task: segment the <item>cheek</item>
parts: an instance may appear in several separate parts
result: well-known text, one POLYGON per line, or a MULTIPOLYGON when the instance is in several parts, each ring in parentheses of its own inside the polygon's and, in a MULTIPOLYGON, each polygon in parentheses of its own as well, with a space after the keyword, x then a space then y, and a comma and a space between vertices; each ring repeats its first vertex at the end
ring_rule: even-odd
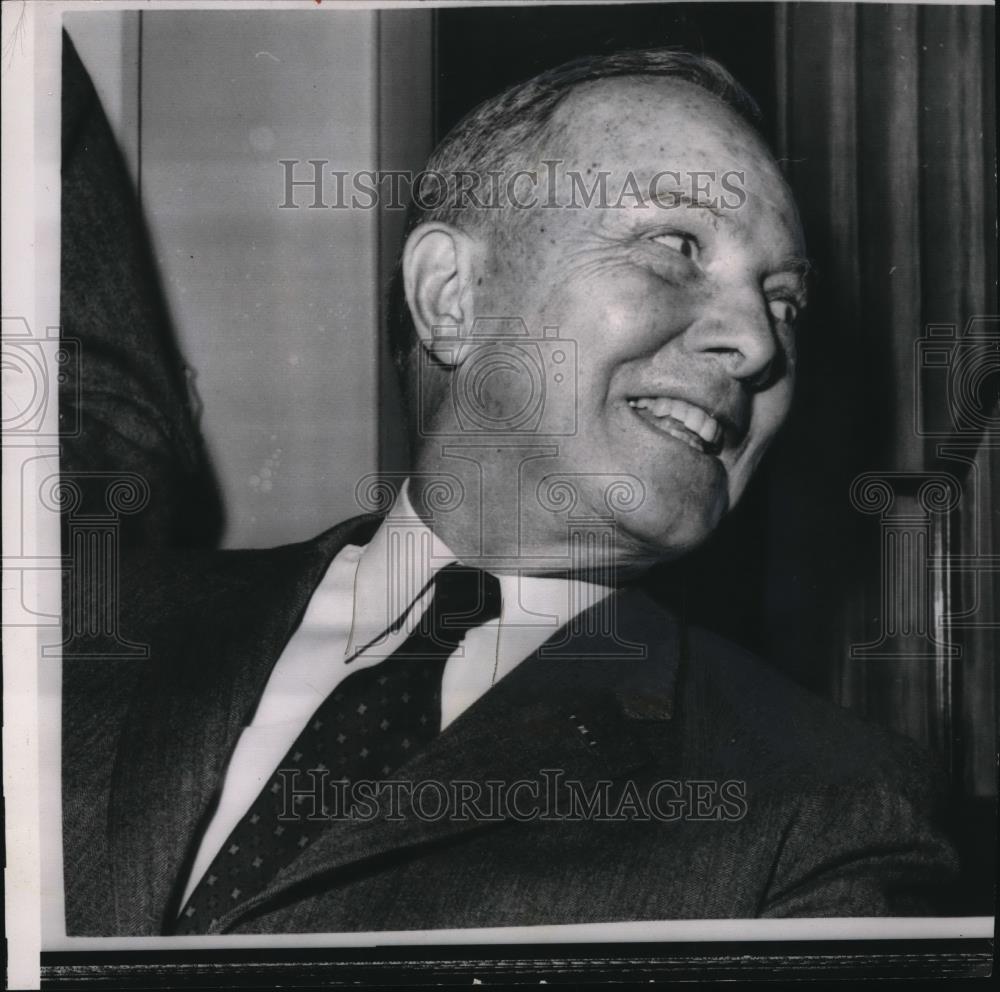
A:
POLYGON ((768 419, 769 429, 768 442, 784 423, 791 409, 795 378, 795 359, 794 350, 790 350, 786 352, 787 368, 785 377, 774 387, 773 394, 768 396, 768 402, 765 408, 768 419))
POLYGON ((766 397, 758 397, 755 406, 751 430, 751 439, 746 452, 756 463, 770 444, 785 420, 789 411, 791 395, 790 386, 783 385, 774 388, 766 397))
POLYGON ((576 342, 581 370, 587 369, 595 375, 605 374, 627 361, 647 359, 687 325, 691 305, 685 294, 652 274, 632 266, 619 266, 593 275, 591 279, 567 285, 546 310, 545 323, 560 325, 560 336, 576 342))
POLYGON ((741 495, 758 464, 786 418, 790 407, 792 386, 789 379, 777 386, 765 396, 758 396, 755 403, 750 439, 736 463, 729 471, 729 485, 731 501, 735 503, 736 499, 741 495))
POLYGON ((529 410, 536 400, 537 388, 536 377, 525 373, 505 356, 490 356, 489 360, 480 363, 481 368, 475 370, 476 375, 469 375, 463 384, 462 399, 468 408, 481 411, 485 418, 499 426, 516 419, 520 413, 529 410))

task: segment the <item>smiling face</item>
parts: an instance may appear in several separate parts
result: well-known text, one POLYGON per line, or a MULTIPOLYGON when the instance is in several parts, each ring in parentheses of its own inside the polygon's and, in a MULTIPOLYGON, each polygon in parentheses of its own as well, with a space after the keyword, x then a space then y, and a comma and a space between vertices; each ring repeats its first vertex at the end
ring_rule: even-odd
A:
MULTIPOLYGON (((600 170, 610 173, 608 189, 615 192, 630 172, 644 195, 651 188, 660 198, 637 205, 635 197, 560 209, 537 209, 521 214, 485 258, 475 290, 475 314, 520 315, 533 334, 557 325, 560 338, 575 341, 578 365, 576 393, 550 391, 545 403, 575 405, 576 434, 558 438, 559 456, 526 467, 538 475, 573 474, 580 507, 604 513, 607 476, 638 477, 646 493, 639 509, 617 515, 617 563, 646 564, 674 556, 702 542, 738 499, 789 408, 795 364, 793 322, 803 303, 801 234, 795 204, 767 148, 731 110, 702 89, 670 79, 630 78, 589 83, 575 91, 557 111, 553 133, 566 136, 547 158, 561 159, 560 190, 572 187, 569 170, 576 170, 590 186, 600 170), (719 185, 726 173, 744 194, 736 197, 719 185), (696 179, 697 193, 689 177, 700 172, 716 177, 696 179)), ((500 376, 484 400, 501 417, 507 400, 500 376)), ((544 511, 527 528, 534 542, 544 541, 544 511)), ((553 422, 566 420, 559 410, 548 410, 553 422)))

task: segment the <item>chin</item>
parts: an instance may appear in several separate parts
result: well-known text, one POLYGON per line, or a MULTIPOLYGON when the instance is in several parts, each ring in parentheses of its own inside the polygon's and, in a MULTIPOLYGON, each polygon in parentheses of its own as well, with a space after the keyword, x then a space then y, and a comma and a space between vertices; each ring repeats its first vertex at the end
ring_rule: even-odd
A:
POLYGON ((625 553, 619 556, 622 567, 648 567, 663 562, 674 560, 693 551, 701 545, 712 535, 725 513, 725 506, 711 506, 698 513, 685 510, 673 515, 667 514, 622 522, 625 535, 622 539, 625 553))

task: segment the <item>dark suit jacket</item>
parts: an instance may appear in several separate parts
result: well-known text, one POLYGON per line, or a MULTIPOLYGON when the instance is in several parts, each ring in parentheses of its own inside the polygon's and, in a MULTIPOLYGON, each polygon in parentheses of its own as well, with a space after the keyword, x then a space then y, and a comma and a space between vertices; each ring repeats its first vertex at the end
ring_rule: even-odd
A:
MULTIPOLYGON (((256 899, 234 902, 220 932, 321 932, 689 918, 910 914, 934 910, 935 891, 955 873, 955 855, 934 824, 935 794, 924 753, 792 685, 734 645, 678 622, 637 587, 615 593, 617 635, 646 649, 644 660, 599 658, 615 648, 608 634, 581 635, 524 661, 393 776, 413 780, 540 780, 542 769, 555 769, 582 783, 634 781, 642 794, 657 780, 745 781, 747 812, 736 820, 581 820, 425 821, 404 808, 403 820, 336 821, 256 899)), ((65 880, 68 934, 158 934, 173 917, 196 840, 240 730, 251 717, 269 673, 333 556, 347 542, 366 542, 379 518, 349 520, 311 542, 264 551, 188 552, 133 560, 122 573, 121 637, 149 644, 149 660, 116 660, 114 637, 102 642, 108 658, 82 658, 70 645, 65 662, 63 723, 65 880)))
POLYGON ((149 485, 149 498, 119 515, 119 541, 135 546, 212 546, 221 532, 222 505, 198 428, 193 397, 168 313, 149 239, 133 184, 91 80, 68 37, 64 32, 62 70, 62 131, 60 320, 62 341, 69 343, 72 359, 59 375, 60 455, 62 475, 80 489, 83 499, 76 514, 106 513, 106 489, 111 478, 125 472, 141 475, 149 485))

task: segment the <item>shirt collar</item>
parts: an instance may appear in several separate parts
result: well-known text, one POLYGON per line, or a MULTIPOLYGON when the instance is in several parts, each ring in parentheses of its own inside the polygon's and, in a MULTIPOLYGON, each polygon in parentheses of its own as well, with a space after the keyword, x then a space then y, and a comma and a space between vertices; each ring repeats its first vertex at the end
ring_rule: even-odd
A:
MULTIPOLYGON (((380 636, 395 623, 420 599, 437 571, 458 559, 445 542, 432 531, 416 512, 409 498, 406 479, 393 506, 367 546, 361 551, 355 576, 353 621, 346 648, 348 656, 380 636)), ((577 614, 597 603, 613 591, 610 587, 574 579, 504 574, 499 576, 502 603, 500 622, 507 648, 517 654, 521 644, 526 649, 535 647, 577 614)))
POLYGON ((438 570, 457 559, 448 547, 424 522, 415 511, 409 498, 407 478, 393 506, 360 557, 354 582, 354 615, 346 650, 348 656, 382 634, 410 608, 438 570))

